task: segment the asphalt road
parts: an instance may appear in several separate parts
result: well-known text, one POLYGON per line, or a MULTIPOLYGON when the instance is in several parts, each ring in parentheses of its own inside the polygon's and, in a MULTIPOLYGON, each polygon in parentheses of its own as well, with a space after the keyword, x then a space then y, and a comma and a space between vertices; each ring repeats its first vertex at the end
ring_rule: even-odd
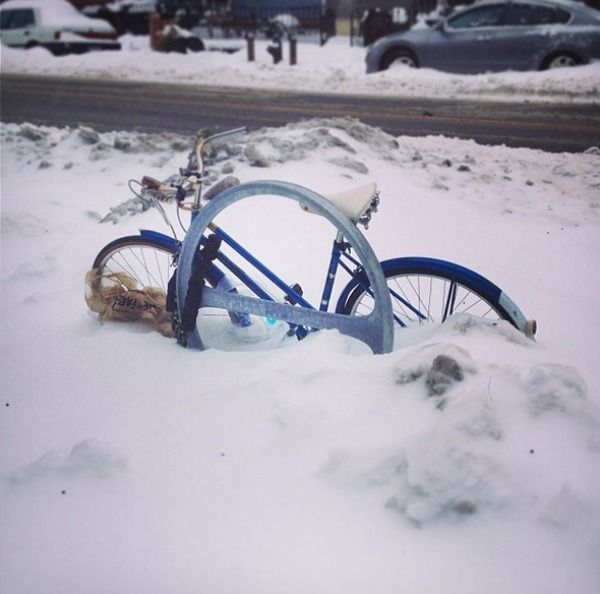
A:
POLYGON ((105 80, 90 80, 67 78, 2 75, 0 90, 0 118, 6 122, 25 122, 62 126, 87 125, 100 131, 117 130, 135 130, 149 132, 168 131, 192 135, 200 128, 219 130, 245 125, 252 129, 264 126, 277 126, 307 118, 349 116, 379 127, 395 135, 440 135, 473 139, 483 144, 505 144, 509 146, 537 148, 554 152, 578 152, 600 144, 600 107, 591 105, 480 102, 445 99, 407 99, 308 93, 297 93, 231 88, 105 80))

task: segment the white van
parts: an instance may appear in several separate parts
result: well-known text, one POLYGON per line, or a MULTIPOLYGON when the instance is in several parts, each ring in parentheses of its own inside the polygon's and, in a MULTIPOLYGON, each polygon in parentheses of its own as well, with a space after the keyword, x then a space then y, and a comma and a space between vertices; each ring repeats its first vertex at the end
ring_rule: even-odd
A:
POLYGON ((0 39, 4 45, 23 48, 44 47, 56 55, 62 55, 70 53, 82 53, 92 50, 121 49, 115 30, 109 23, 100 19, 92 19, 82 14, 66 0, 8 0, 0 5, 0 39))

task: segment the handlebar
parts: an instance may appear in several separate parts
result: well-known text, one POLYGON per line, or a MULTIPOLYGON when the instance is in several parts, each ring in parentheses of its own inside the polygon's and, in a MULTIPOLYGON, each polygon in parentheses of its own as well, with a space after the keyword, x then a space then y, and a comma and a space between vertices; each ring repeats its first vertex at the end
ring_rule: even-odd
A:
MULTIPOLYGON (((188 209, 195 210, 200 207, 200 203, 202 183, 202 176, 204 168, 203 159, 203 152, 210 143, 216 140, 229 139, 248 132, 247 127, 239 127, 214 134, 204 138, 198 136, 195 141, 194 146, 188 158, 188 165, 186 169, 181 169, 178 181, 167 184, 145 175, 140 183, 142 187, 142 195, 148 198, 159 200, 167 200, 174 198, 181 207, 186 196, 194 195, 193 202, 186 205, 188 209)), ((232 185, 230 180, 227 184, 232 185)))
POLYGON ((245 134, 248 132, 247 127, 244 126, 217 133, 205 138, 197 137, 193 150, 190 154, 188 162, 188 169, 192 168, 194 164, 194 159, 198 171, 202 174, 203 168, 203 152, 205 147, 215 140, 229 139, 239 135, 245 134))

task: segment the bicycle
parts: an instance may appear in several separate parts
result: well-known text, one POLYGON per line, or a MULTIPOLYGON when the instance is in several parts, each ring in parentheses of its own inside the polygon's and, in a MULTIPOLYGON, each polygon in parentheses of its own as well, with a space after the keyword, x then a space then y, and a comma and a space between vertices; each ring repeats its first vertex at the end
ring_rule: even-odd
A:
POLYGON ((197 137, 185 168, 166 184, 146 176, 140 182, 130 182, 130 188, 147 205, 159 208, 174 236, 142 229, 139 235, 125 236, 110 242, 96 255, 88 281, 89 292, 103 303, 107 317, 119 317, 119 310, 152 319, 163 329, 171 321, 172 332, 182 345, 202 349, 211 346, 226 349, 257 344, 272 346, 289 338, 301 339, 316 329, 332 328, 366 342, 374 353, 390 352, 393 349, 395 327, 405 328, 434 322, 444 322, 452 315, 464 313, 497 323, 503 319, 532 339, 537 329, 535 321, 526 319, 516 304, 495 284, 472 270, 444 260, 423 257, 401 257, 379 262, 358 226, 362 224, 366 229, 381 200, 374 183, 325 198, 304 187, 280 181, 260 181, 243 184, 230 176, 209 189, 203 196, 204 153, 207 147, 245 132, 245 127, 223 132, 206 138, 197 137), (304 297, 302 287, 296 283, 287 283, 214 222, 219 212, 250 196, 272 195, 296 200, 304 210, 324 217, 336 228, 319 305, 317 308, 304 297), (182 241, 178 240, 161 202, 175 200, 179 222, 186 233, 182 241), (350 278, 338 293, 334 308, 331 307, 339 270, 344 270, 350 278), (179 211, 187 211, 192 219, 186 231, 179 211), (132 183, 139 184, 139 191, 133 190, 132 183))

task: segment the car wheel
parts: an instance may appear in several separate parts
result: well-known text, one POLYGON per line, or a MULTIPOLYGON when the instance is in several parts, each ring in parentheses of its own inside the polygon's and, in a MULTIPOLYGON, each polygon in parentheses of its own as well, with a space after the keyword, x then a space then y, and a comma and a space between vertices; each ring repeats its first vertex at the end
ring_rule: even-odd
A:
POLYGON ((575 66, 580 65, 582 61, 576 55, 569 53, 563 52, 565 53, 560 53, 549 56, 544 62, 543 69, 550 69, 566 67, 571 67, 575 66))
POLYGON ((402 66, 412 68, 418 68, 419 66, 417 58, 411 51, 401 48, 397 48, 389 51, 383 56, 380 66, 380 70, 385 70, 392 66, 402 66))
POLYGON ((189 51, 195 52, 204 51, 205 47, 203 42, 200 38, 194 37, 187 37, 186 40, 186 46, 189 51))
POLYGON ((182 37, 177 37, 175 38, 167 38, 165 41, 164 48, 167 53, 173 52, 177 53, 186 54, 187 46, 186 39, 182 37))

